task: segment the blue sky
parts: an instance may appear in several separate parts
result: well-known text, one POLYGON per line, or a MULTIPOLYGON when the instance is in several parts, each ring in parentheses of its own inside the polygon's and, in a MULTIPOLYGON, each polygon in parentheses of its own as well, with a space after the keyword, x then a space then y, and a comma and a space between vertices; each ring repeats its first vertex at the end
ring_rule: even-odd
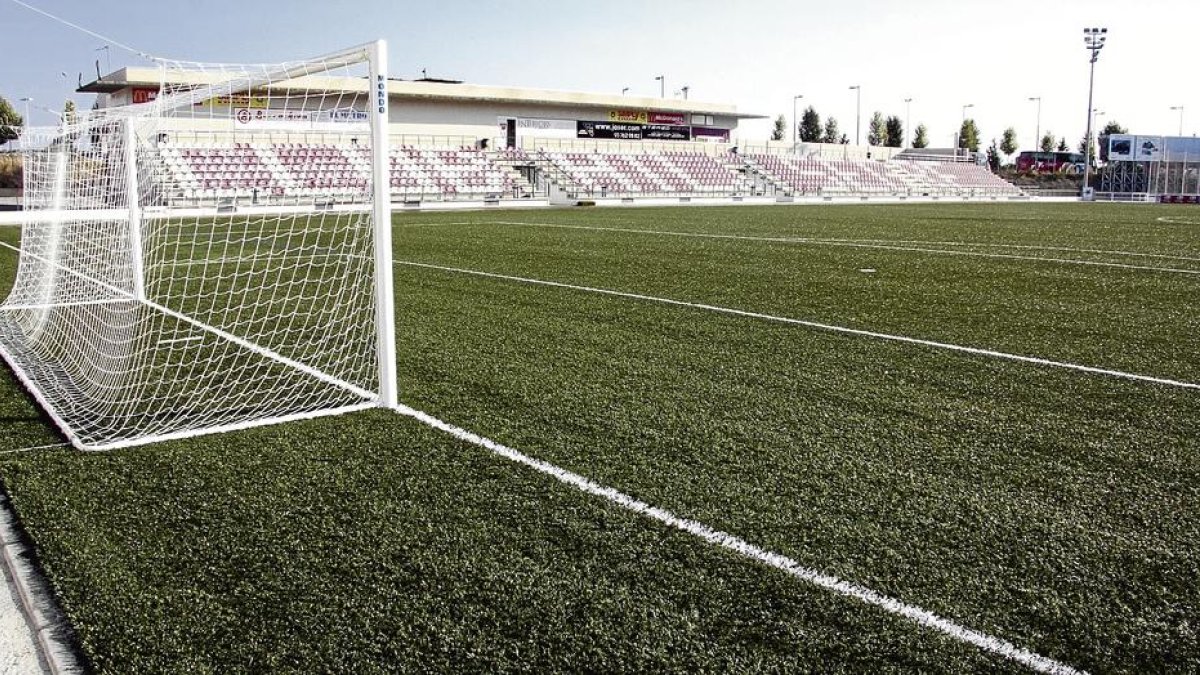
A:
MULTIPOLYGON (((1111 35, 1096 70, 1096 108, 1137 133, 1177 133, 1180 116, 1169 107, 1184 105, 1184 133, 1200 133, 1200 88, 1195 83, 1200 60, 1189 46, 1200 19, 1200 1, 1148 0, 1140 4, 1107 0, 994 1, 966 0, 843 0, 839 2, 675 0, 669 2, 541 0, 409 2, 358 0, 352 2, 195 0, 188 2, 133 0, 26 0, 39 7, 148 53, 187 60, 234 62, 278 61, 328 52, 381 37, 389 40, 392 76, 412 78, 422 73, 477 83, 619 93, 626 86, 635 94, 658 95, 657 74, 666 75, 668 97, 686 83, 694 99, 734 103, 743 111, 791 117, 793 95, 800 94, 824 116, 833 114, 853 139, 856 101, 849 85, 862 84, 863 125, 873 110, 905 117, 904 98, 912 98, 911 124, 926 123, 935 145, 949 145, 967 103, 988 141, 1013 125, 1023 146, 1033 142, 1037 106, 1026 99, 1042 96, 1041 127, 1077 144, 1086 124, 1088 63, 1081 32, 1085 25, 1106 25, 1111 35)), ((12 101, 31 95, 37 104, 60 108, 82 71, 85 82, 95 78, 93 62, 144 65, 140 58, 114 47, 105 55, 102 41, 56 23, 8 0, 0 0, 4 56, 0 65, 0 94, 12 101)), ((744 124, 743 138, 766 138, 769 122, 744 124)), ((33 123, 51 123, 54 116, 33 108, 33 123)))

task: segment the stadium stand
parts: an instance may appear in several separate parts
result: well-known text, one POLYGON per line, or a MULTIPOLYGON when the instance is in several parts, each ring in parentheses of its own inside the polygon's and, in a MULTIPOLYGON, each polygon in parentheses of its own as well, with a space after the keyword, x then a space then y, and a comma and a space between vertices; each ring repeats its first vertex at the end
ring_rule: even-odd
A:
MULTIPOLYGON (((787 154, 708 154, 693 151, 619 152, 576 152, 506 149, 491 152, 470 147, 438 148, 402 145, 391 150, 390 171, 394 202, 531 198, 535 193, 535 183, 551 183, 573 197, 599 198, 614 197, 778 195, 835 197, 842 196, 1018 196, 1020 190, 991 173, 986 167, 966 162, 939 161, 836 159, 787 154)), ((338 199, 359 193, 367 183, 370 169, 368 151, 354 144, 300 143, 180 143, 160 142, 157 178, 167 203, 195 203, 233 199, 259 203, 338 199)))

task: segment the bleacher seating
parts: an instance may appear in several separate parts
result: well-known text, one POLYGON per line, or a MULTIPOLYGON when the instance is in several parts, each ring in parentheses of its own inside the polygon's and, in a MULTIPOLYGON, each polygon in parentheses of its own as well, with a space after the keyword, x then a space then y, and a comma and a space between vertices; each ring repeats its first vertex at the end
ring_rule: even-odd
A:
POLYGON ((557 170, 571 191, 592 196, 633 196, 678 195, 684 196, 727 195, 748 192, 749 184, 742 175, 711 156, 699 153, 678 152, 623 154, 592 152, 588 153, 540 152, 539 157, 557 170))
MULTIPOLYGON (((164 142, 158 146, 160 163, 158 177, 168 200, 203 201, 241 198, 260 201, 349 200, 367 190, 370 174, 370 149, 355 144, 345 145, 290 143, 235 143, 229 144, 164 142)), ((447 149, 420 149, 404 146, 390 151, 390 180, 394 201, 465 198, 495 198, 529 194, 530 186, 510 167, 493 161, 487 153, 471 148, 447 149)))
POLYGON ((1019 189, 997 177, 985 167, 970 163, 956 162, 927 162, 903 160, 882 161, 862 160, 834 160, 788 155, 783 156, 755 154, 747 157, 749 165, 764 175, 785 193, 796 195, 814 195, 841 196, 930 195, 947 196, 1020 195, 1019 189))

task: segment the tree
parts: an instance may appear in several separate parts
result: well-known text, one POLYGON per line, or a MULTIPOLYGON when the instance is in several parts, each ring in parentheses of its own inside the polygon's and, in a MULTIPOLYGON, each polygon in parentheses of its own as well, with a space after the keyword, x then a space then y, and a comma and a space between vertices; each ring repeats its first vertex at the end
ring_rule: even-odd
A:
POLYGON ((987 148, 987 159, 988 165, 991 169, 994 172, 999 170, 1001 162, 1000 152, 995 139, 992 139, 991 145, 987 148))
POLYGON ((872 146, 879 146, 885 141, 887 132, 885 120, 881 112, 877 111, 873 115, 869 123, 868 144, 872 146))
POLYGON ((898 148, 903 146, 904 142, 904 130, 902 121, 897 116, 889 116, 886 121, 886 134, 884 146, 898 148))
POLYGON ((1010 156, 1018 150, 1019 146, 1017 139, 1017 133, 1013 127, 1008 127, 1003 133, 1001 142, 998 149, 1006 156, 1010 156))
POLYGON ((1054 149, 1054 138, 1051 132, 1047 132, 1041 139, 1039 148, 1043 152, 1052 152, 1054 149))
POLYGON ((826 121, 824 127, 824 134, 822 142, 832 144, 836 144, 841 142, 842 135, 839 129, 838 123, 835 117, 830 116, 826 121))
POLYGON ((799 137, 802 142, 810 143, 821 142, 823 137, 822 132, 823 132, 819 115, 811 105, 804 110, 799 128, 799 137))
POLYGON ((775 121, 770 141, 780 141, 785 139, 787 125, 787 121, 785 116, 781 114, 775 121))
POLYGON ((1088 163, 1094 165, 1096 158, 1096 146, 1095 142, 1089 143, 1089 138, 1085 135, 1080 141, 1078 148, 1079 153, 1087 156, 1088 163))
POLYGON ((1107 136, 1117 134, 1129 134, 1128 129, 1124 127, 1115 121, 1109 121, 1100 133, 1103 136, 1107 136))
POLYGON ((913 148, 918 149, 927 148, 929 143, 927 127, 923 124, 919 124, 915 129, 914 138, 912 144, 913 148))
POLYGON ((0 97, 0 143, 5 143, 18 137, 18 129, 23 126, 24 122, 22 118, 5 98, 0 97))
POLYGON ((969 118, 963 121, 959 134, 959 148, 964 148, 972 152, 978 152, 980 144, 979 139, 980 135, 978 127, 973 119, 969 118))
POLYGON ((1065 137, 1061 137, 1057 147, 1057 152, 1069 152, 1069 146, 1065 139, 1065 137))

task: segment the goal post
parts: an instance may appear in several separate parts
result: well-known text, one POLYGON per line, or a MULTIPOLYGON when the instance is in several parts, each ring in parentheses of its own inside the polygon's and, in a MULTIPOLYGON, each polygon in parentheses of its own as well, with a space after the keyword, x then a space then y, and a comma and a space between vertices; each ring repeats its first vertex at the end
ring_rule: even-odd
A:
POLYGON ((54 128, 27 130, 20 139, 26 170, 25 214, 16 277, 10 294, 0 305, 0 355, 76 448, 90 450, 112 449, 398 404, 392 259, 386 44, 379 41, 314 59, 279 64, 243 65, 161 62, 161 89, 153 102, 98 109, 54 128))

